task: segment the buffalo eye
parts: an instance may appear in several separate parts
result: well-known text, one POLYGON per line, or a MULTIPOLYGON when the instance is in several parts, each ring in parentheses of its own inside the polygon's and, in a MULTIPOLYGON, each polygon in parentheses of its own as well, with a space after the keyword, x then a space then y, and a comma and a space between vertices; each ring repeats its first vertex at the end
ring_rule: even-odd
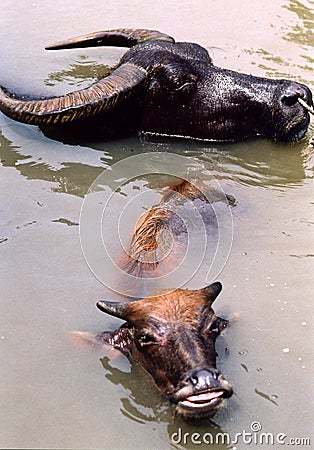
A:
POLYGON ((141 347, 147 346, 148 345, 157 344, 156 338, 152 335, 147 333, 140 333, 137 337, 137 341, 141 347))
POLYGON ((176 82, 174 86, 174 90, 177 92, 183 92, 187 93, 191 91, 196 86, 197 78, 196 76, 192 74, 187 74, 183 79, 179 78, 176 82))

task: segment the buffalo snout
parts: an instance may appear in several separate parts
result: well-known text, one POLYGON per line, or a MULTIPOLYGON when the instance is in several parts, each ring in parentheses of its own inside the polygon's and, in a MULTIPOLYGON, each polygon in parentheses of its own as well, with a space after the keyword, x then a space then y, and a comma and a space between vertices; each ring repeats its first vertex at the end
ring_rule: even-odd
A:
POLYGON ((198 391, 199 391, 213 387, 217 387, 218 385, 218 378, 220 374, 218 370, 213 368, 214 369, 202 369, 193 371, 187 378, 187 381, 192 384, 193 387, 198 391))
POLYGON ((267 108, 269 113, 265 113, 263 124, 266 127, 261 130, 264 135, 272 139, 279 141, 291 142, 300 140, 304 137, 307 131, 310 120, 309 111, 298 101, 301 100, 310 108, 313 104, 312 94, 309 88, 303 84, 286 80, 279 80, 277 89, 275 91, 273 101, 270 102, 271 108, 267 108))
POLYGON ((191 371, 190 373, 186 374, 184 380, 180 383, 180 387, 173 396, 172 400, 176 405, 177 412, 189 420, 198 420, 212 417, 223 404, 225 399, 230 397, 233 393, 232 387, 229 383, 216 368, 199 368, 191 371))
POLYGON ((281 98, 282 105, 285 106, 291 107, 299 104, 298 103, 299 98, 303 99, 310 107, 312 104, 312 96, 311 92, 308 87, 299 83, 291 82, 287 87, 281 98))

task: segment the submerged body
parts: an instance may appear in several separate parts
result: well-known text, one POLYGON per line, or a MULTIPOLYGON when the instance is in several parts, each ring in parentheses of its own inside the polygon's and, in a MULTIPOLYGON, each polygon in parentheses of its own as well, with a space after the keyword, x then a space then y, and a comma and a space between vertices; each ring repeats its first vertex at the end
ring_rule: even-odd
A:
POLYGON ((28 100, 19 99, 0 88, 0 110, 15 120, 39 126, 49 132, 76 132, 93 127, 95 132, 110 136, 138 132, 160 135, 190 137, 197 139, 224 141, 237 141, 259 135, 270 139, 282 141, 295 141, 303 138, 309 125, 309 114, 307 109, 298 102, 299 98, 307 105, 312 106, 312 94, 306 85, 283 79, 273 80, 244 74, 220 68, 214 65, 207 51, 197 44, 183 42, 175 43, 173 38, 158 32, 146 30, 127 30, 123 29, 95 33, 68 40, 47 48, 61 49, 102 45, 131 46, 111 74, 85 89, 50 99, 28 100))
MULTIPOLYGON (((122 303, 103 301, 97 303, 98 308, 104 312, 120 318, 126 321, 120 328, 112 332, 104 332, 97 336, 96 340, 115 347, 138 362, 151 376, 162 393, 175 405, 177 413, 190 420, 197 420, 209 418, 223 405, 225 399, 232 395, 232 387, 216 367, 216 358, 215 341, 219 334, 227 326, 227 321, 216 316, 211 306, 223 287, 218 281, 209 286, 195 290, 173 289, 164 289, 155 292, 140 300, 122 303)), ((160 276, 159 264, 164 263, 164 243, 160 235, 166 231, 176 240, 179 234, 184 232, 182 225, 171 209, 171 197, 178 195, 186 201, 207 203, 211 200, 196 186, 186 181, 182 181, 167 189, 160 203, 145 214, 139 222, 132 239, 129 253, 123 261, 124 270, 141 280, 143 276, 160 276)), ((170 261, 164 264, 167 267, 174 262, 170 251, 170 261)), ((231 201, 230 197, 224 200, 231 201)))

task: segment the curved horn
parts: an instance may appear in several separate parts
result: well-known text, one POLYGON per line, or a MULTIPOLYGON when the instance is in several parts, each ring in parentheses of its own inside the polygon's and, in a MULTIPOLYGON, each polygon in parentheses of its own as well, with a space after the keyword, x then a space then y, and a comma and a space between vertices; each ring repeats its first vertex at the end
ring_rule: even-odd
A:
POLYGON ((124 319, 124 311, 125 309, 128 304, 128 302, 119 302, 101 301, 97 301, 96 305, 101 311, 118 318, 123 319, 124 319))
POLYGON ((88 118, 110 109, 121 103, 132 95, 137 87, 145 80, 147 72, 142 68, 128 63, 122 65, 115 70, 108 77, 104 78, 85 89, 72 92, 62 96, 38 100, 23 100, 8 95, 0 86, 0 109, 3 113, 12 118, 21 122, 34 125, 47 125, 49 126, 62 124, 88 118))
POLYGON ((166 34, 154 30, 138 29, 114 29, 116 30, 101 31, 83 35, 68 39, 46 47, 46 50, 52 50, 76 48, 80 48, 102 46, 132 47, 140 43, 150 40, 160 40, 170 42, 175 42, 174 39, 166 34))
POLYGON ((203 288, 200 291, 205 293, 206 296, 210 305, 213 303, 221 291, 222 289, 222 284, 219 282, 215 282, 210 285, 203 288))

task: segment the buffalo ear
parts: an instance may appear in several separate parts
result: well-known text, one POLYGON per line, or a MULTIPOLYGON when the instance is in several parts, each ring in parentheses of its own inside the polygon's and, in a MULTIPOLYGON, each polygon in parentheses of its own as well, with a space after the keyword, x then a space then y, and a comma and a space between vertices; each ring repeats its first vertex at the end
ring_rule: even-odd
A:
POLYGON ((219 282, 215 282, 205 287, 200 290, 202 292, 206 295, 209 304, 211 307, 211 305, 215 300, 221 291, 222 289, 222 284, 219 282))
POLYGON ((124 324, 118 329, 112 332, 106 331, 96 336, 97 341, 103 344, 109 345, 121 351, 122 353, 127 354, 130 352, 132 344, 132 331, 128 324, 124 324))

